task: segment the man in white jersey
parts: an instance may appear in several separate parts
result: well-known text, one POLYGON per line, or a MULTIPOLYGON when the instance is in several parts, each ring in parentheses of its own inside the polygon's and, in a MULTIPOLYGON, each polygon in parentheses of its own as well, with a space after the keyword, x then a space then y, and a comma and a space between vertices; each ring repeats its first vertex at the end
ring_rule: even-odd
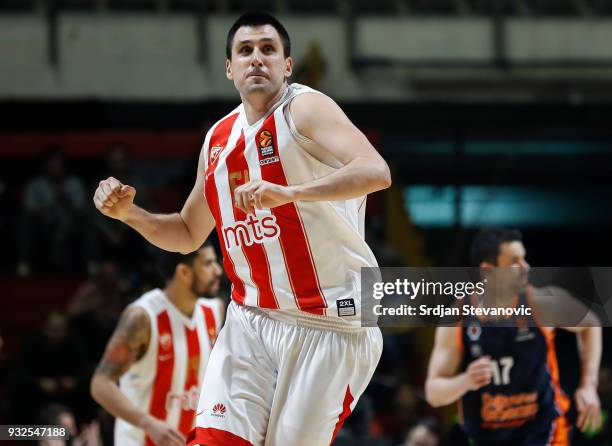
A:
POLYGON ((199 298, 203 295, 213 296, 218 292, 221 270, 213 247, 208 244, 188 255, 166 252, 159 255, 158 270, 167 282, 164 289, 155 289, 146 293, 126 308, 108 344, 104 355, 92 379, 91 392, 94 399, 117 419, 115 425, 115 444, 119 446, 184 445, 186 436, 193 428, 203 375, 224 316, 224 304, 220 298, 199 298))
POLYGON ((244 14, 234 23, 227 36, 226 73, 240 94, 242 104, 218 122, 207 133, 199 160, 196 183, 181 212, 169 215, 152 214, 132 204, 136 191, 113 177, 101 182, 93 197, 97 208, 105 215, 125 222, 154 244, 169 251, 190 252, 216 228, 222 245, 225 270, 232 283, 232 298, 226 322, 211 356, 198 408, 197 426, 188 438, 188 445, 223 446, 328 446, 371 379, 383 348, 380 329, 360 327, 360 268, 376 266, 376 261, 363 236, 365 197, 369 193, 390 187, 389 167, 364 136, 329 97, 299 84, 287 84, 294 64, 290 56, 290 39, 283 25, 267 14, 244 14))

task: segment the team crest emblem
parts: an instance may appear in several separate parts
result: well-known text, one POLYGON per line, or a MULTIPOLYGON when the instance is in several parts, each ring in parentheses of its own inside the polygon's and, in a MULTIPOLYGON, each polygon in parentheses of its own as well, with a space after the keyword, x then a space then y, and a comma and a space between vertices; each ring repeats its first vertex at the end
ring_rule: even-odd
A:
POLYGON ((471 323, 470 323, 467 329, 467 334, 470 340, 474 342, 478 340, 480 337, 482 330, 482 329, 479 324, 473 322, 471 323))
POLYGON ((223 148, 222 146, 213 146, 210 151, 210 163, 212 163, 216 160, 223 148))
POLYGON ((160 337, 160 342, 162 349, 167 351, 171 348, 172 340, 171 335, 168 333, 163 333, 160 337))
POLYGON ((256 138, 260 156, 260 165, 264 165, 276 162, 280 161, 279 160, 278 156, 275 155, 274 138, 271 131, 265 129, 258 133, 257 138, 256 138))

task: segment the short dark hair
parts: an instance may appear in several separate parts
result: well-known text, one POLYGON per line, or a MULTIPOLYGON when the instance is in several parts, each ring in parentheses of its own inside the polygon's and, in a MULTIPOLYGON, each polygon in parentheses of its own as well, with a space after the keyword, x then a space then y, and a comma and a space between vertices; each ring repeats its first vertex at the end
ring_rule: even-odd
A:
POLYGON ((157 271, 163 280, 168 281, 174 278, 177 265, 182 263, 189 266, 193 266, 193 263, 200 250, 207 247, 212 247, 212 244, 207 240, 201 247, 188 254, 184 254, 159 250, 157 261, 157 271))
POLYGON ((487 228, 481 230, 476 236, 471 244, 470 253, 470 261, 472 265, 477 266, 482 262, 486 261, 496 265, 501 243, 516 241, 522 241, 522 235, 519 229, 497 228, 487 228))
POLYGON ((238 29, 244 26, 255 26, 270 25, 275 28, 279 35, 282 42, 284 54, 285 58, 289 57, 291 52, 291 44, 289 34, 283 25, 273 16, 271 14, 259 12, 248 12, 240 16, 231 27, 228 32, 226 44, 226 55, 227 59, 231 59, 233 39, 238 29))

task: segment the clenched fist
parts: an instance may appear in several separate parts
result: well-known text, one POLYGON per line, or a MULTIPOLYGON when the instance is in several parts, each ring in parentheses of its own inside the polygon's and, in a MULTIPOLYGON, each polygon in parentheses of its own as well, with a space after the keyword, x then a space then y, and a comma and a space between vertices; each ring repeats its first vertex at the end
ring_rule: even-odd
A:
POLYGON ((109 217, 120 220, 124 220, 133 204, 133 201, 137 191, 131 186, 123 184, 112 176, 107 179, 100 182, 94 194, 93 200, 97 209, 103 214, 109 217))
POLYGON ((253 180, 238 187, 234 191, 234 198, 235 206, 247 213, 254 212, 255 209, 274 208, 296 200, 295 192, 288 186, 283 186, 261 180, 253 180))
POLYGON ((466 373, 468 388, 473 391, 477 390, 491 382, 492 376, 492 365, 490 357, 484 356, 470 363, 467 368, 466 373))
POLYGON ((146 420, 143 427, 145 431, 157 446, 183 446, 186 444, 186 440, 182 434, 168 425, 161 421, 149 416, 146 420))

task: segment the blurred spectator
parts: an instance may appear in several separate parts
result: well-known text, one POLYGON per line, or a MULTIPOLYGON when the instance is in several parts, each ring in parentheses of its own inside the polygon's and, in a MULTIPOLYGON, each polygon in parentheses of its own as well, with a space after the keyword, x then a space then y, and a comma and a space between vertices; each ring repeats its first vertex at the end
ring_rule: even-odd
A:
MULTIPOLYGON (((5 396, 7 391, 6 386, 7 371, 8 365, 6 362, 6 358, 3 350, 4 344, 4 340, 0 331, 0 395, 5 396)), ((9 408, 8 402, 6 398, 2 397, 0 400, 0 424, 3 424, 8 421, 6 420, 9 408)))
POLYGON ((407 436, 405 442, 400 446, 439 446, 440 442, 440 435, 438 426, 435 420, 429 419, 420 420, 415 426, 412 427, 407 436))
POLYGON ((107 161, 107 177, 113 176, 126 184, 132 185, 134 187, 138 190, 140 202, 146 201, 144 182, 139 174, 134 171, 131 157, 127 148, 123 143, 115 143, 109 147, 109 151, 107 161))
MULTIPOLYGON (((95 213, 95 222, 98 237, 97 244, 97 250, 101 258, 114 260, 125 265, 133 266, 137 260, 144 256, 144 244, 141 237, 129 227, 99 213, 95 213)), ((114 177, 123 183, 133 186, 137 192, 136 200, 140 206, 148 207, 149 203, 145 181, 134 169, 127 147, 121 143, 116 143, 110 146, 105 170, 99 174, 100 178, 114 177)))
POLYGON ((73 412, 69 407, 55 403, 51 403, 43 408, 39 414, 37 422, 42 425, 60 426, 66 428, 69 433, 69 441, 61 440, 45 440, 39 441, 39 445, 44 446, 66 446, 69 444, 72 446, 103 446, 99 430, 99 424, 95 421, 83 426, 79 433, 73 412))
POLYGON ((30 422, 32 412, 36 413, 42 405, 50 402, 57 401, 80 408, 88 398, 86 382, 82 366, 83 350, 78 337, 68 335, 66 316, 55 310, 48 315, 42 329, 31 336, 24 346, 21 357, 21 368, 12 379, 12 384, 9 389, 11 393, 12 411, 17 421, 30 422))
POLYGON ((343 426, 338 433, 335 441, 332 445, 337 446, 388 446, 389 444, 385 439, 374 436, 370 431, 370 427, 372 423, 374 412, 373 406, 370 397, 366 394, 364 394, 349 417, 345 421, 343 426))
POLYGON ((67 309, 71 332, 78 336, 83 343, 88 364, 93 368, 104 351, 106 342, 113 330, 121 310, 125 304, 124 300, 128 285, 126 280, 120 273, 116 263, 109 261, 105 261, 101 265, 99 270, 79 288, 69 303, 67 309))
POLYGON ((315 89, 320 89, 323 76, 326 70, 326 62, 318 42, 314 41, 309 44, 307 53, 301 65, 299 65, 295 71, 295 76, 296 82, 303 84, 315 89))
POLYGON ((82 261, 91 261, 93 257, 92 249, 93 235, 88 227, 85 191, 81 180, 75 176, 66 174, 64 156, 59 148, 50 148, 43 157, 44 165, 43 172, 29 181, 25 188, 22 205, 21 223, 18 228, 18 258, 17 274, 22 277, 28 276, 31 272, 33 257, 32 247, 37 246, 36 258, 47 267, 47 263, 62 271, 74 272, 82 262, 78 262, 78 255, 82 261), (44 257, 49 251, 49 258, 44 257))
POLYGON ((376 412, 374 422, 375 430, 380 434, 394 443, 402 442, 405 437, 408 428, 414 424, 421 417, 428 415, 429 408, 425 405, 423 400, 411 385, 401 380, 387 376, 381 375, 375 378, 378 382, 374 382, 372 390, 376 389, 376 412))

